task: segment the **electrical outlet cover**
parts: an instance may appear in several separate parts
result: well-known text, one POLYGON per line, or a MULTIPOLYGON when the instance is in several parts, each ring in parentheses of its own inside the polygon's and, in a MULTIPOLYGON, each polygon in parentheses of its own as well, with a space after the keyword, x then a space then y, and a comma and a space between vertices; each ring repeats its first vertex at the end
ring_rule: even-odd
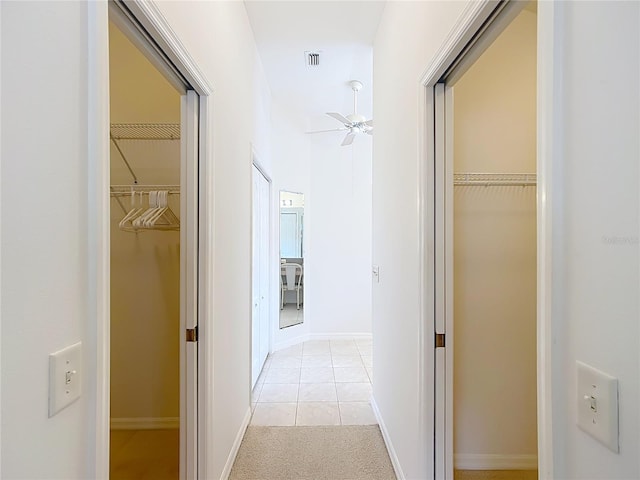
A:
POLYGON ((616 453, 619 453, 618 402, 618 380, 611 376, 581 362, 577 362, 577 424, 581 429, 616 453))

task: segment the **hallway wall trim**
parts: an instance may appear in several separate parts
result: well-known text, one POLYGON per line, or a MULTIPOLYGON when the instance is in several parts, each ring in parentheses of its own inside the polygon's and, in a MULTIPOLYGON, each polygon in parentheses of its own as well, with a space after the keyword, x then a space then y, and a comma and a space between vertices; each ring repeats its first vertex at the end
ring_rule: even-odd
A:
POLYGON ((454 454, 454 465, 455 469, 464 470, 536 470, 538 463, 537 455, 519 454, 509 454, 505 455, 497 454, 454 454))
POLYGON ((229 478, 233 466, 243 439, 250 422, 252 414, 251 407, 249 407, 234 441, 233 445, 228 457, 221 475, 221 479, 226 480, 229 478))
POLYGON ((208 96, 213 94, 213 88, 193 58, 155 4, 149 0, 118 0, 123 2, 158 45, 163 52, 178 69, 183 76, 200 96, 208 96))
POLYGON ((406 480, 406 479, 396 452, 386 426, 376 402, 372 395, 370 402, 373 411, 381 431, 384 442, 387 448, 392 465, 397 478, 397 480, 406 480))
POLYGON ((353 339, 358 340, 372 340, 372 333, 362 333, 356 332, 354 333, 342 333, 338 334, 334 333, 326 333, 304 334, 273 345, 271 353, 308 341, 323 340, 343 340, 347 339, 349 340, 353 339))

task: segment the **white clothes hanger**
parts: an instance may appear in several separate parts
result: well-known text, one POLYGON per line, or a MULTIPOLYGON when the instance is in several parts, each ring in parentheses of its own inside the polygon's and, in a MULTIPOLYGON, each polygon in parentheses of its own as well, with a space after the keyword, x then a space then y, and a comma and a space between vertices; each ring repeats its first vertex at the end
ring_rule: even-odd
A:
POLYGON ((131 209, 119 223, 119 228, 126 231, 135 231, 131 222, 136 218, 145 210, 143 206, 143 195, 140 191, 139 200, 139 204, 140 205, 136 206, 136 197, 134 189, 132 187, 131 192, 131 209))
POLYGON ((124 231, 137 232, 147 230, 179 230, 180 224, 179 219, 170 208, 168 203, 169 191, 148 191, 148 205, 146 209, 143 205, 144 191, 136 192, 132 186, 131 209, 119 223, 119 227, 124 231), (139 204, 136 206, 136 193, 139 193, 139 204))
POLYGON ((169 206, 168 199, 169 191, 159 191, 157 198, 158 209, 151 216, 146 218, 144 223, 146 227, 164 230, 175 230, 179 229, 179 220, 175 215, 169 206))
POLYGON ((144 219, 144 227, 149 227, 154 226, 167 210, 168 206, 168 200, 167 202, 168 192, 166 191, 157 191, 157 209, 144 219))
POLYGON ((149 208, 145 211, 132 222, 134 227, 139 229, 145 227, 145 223, 146 219, 151 217, 158 209, 157 197, 158 191, 149 191, 148 196, 149 208))

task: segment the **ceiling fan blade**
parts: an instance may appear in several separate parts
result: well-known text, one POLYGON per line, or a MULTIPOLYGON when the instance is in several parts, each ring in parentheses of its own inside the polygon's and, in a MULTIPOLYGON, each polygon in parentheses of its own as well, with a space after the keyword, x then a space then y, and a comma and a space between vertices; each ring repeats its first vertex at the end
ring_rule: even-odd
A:
POLYGON ((347 118, 342 115, 338 113, 332 112, 327 112, 326 114, 339 121, 344 124, 350 125, 349 124, 351 123, 347 118))
POLYGON ((372 129, 370 130, 365 131, 365 132, 367 135, 371 135, 372 137, 373 133, 373 130, 372 129))
POLYGON ((373 119, 371 119, 365 122, 364 123, 365 125, 373 127, 373 119))
POLYGON ((347 127, 343 127, 341 128, 332 129, 326 130, 314 131, 304 132, 307 134, 323 133, 328 132, 341 131, 345 131, 349 129, 347 127))
POLYGON ((356 135, 354 133, 350 133, 348 134, 347 134, 342 143, 341 146, 347 146, 352 144, 354 139, 356 135))

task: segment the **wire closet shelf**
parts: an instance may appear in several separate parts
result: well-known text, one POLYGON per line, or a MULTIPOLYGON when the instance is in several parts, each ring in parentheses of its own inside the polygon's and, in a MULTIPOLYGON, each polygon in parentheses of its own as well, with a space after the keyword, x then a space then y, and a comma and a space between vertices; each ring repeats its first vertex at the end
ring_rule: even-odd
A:
POLYGON ((133 185, 110 185, 110 196, 114 198, 125 215, 119 224, 121 230, 136 232, 147 229, 154 230, 179 230, 180 220, 171 210, 167 202, 169 195, 180 195, 180 185, 138 185, 138 178, 133 169, 119 142, 125 140, 151 141, 180 140, 180 124, 142 123, 115 123, 110 125, 110 139, 132 177, 133 185), (127 209, 121 199, 128 196, 131 200, 131 208, 127 209), (143 201, 144 196, 148 201, 143 201))
POLYGON ((180 140, 180 124, 143 123, 113 123, 110 129, 111 138, 115 140, 180 140))
POLYGON ((537 175, 534 173, 453 173, 454 186, 519 186, 524 187, 537 185, 537 175))

